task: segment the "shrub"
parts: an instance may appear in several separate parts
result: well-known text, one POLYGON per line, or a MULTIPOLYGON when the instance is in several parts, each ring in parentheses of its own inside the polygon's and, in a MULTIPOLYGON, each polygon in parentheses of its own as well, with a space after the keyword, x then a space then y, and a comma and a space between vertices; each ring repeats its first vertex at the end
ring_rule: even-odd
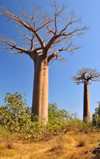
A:
POLYGON ((85 145, 85 141, 81 139, 80 141, 79 139, 79 142, 77 146, 78 147, 84 147, 85 145))
POLYGON ((22 93, 20 93, 16 92, 16 93, 12 95, 13 94, 7 93, 5 95, 5 100, 4 98, 5 105, 0 107, 0 125, 4 126, 3 127, 8 129, 13 132, 17 131, 21 131, 25 125, 29 122, 30 118, 30 113, 29 115, 30 109, 29 107, 28 107, 26 102, 24 98, 24 101, 23 98, 22 93))
POLYGON ((69 114, 66 110, 62 109, 59 110, 56 105, 56 103, 50 104, 49 103, 48 116, 48 122, 45 126, 44 123, 44 119, 41 118, 41 119, 33 114, 31 114, 31 110, 28 106, 25 99, 23 98, 22 93, 17 92, 13 94, 7 93, 5 95, 5 100, 4 98, 5 105, 0 107, 0 124, 2 127, 2 128, 7 130, 15 134, 15 133, 17 134, 19 138, 28 140, 29 139, 33 139, 35 140, 40 139, 47 138, 53 135, 57 135, 62 133, 66 133, 69 131, 76 131, 74 132, 83 131, 87 131, 90 126, 91 129, 91 126, 86 124, 80 120, 76 118, 75 120, 72 115, 69 114), (37 119, 38 119, 38 123, 37 121, 32 122, 31 120, 31 116, 32 116, 37 119))
POLYGON ((99 105, 95 110, 95 112, 92 116, 92 123, 94 127, 95 125, 97 129, 100 128, 100 102, 99 105))

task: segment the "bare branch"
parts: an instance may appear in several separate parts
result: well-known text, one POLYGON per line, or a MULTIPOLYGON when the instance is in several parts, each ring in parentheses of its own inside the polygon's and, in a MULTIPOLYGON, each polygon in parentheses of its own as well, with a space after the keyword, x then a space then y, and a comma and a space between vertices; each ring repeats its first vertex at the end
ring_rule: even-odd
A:
MULTIPOLYGON (((68 22, 63 29, 62 29, 58 31, 57 26, 58 28, 57 23, 57 19, 60 15, 59 14, 60 13, 65 9, 66 7, 67 6, 63 6, 61 10, 61 12, 57 13, 57 6, 55 0, 54 2, 54 6, 53 4, 54 10, 55 19, 54 17, 55 26, 55 31, 56 29, 55 33, 53 30, 52 33, 54 33, 53 36, 49 41, 46 46, 46 50, 48 50, 51 46, 52 45, 56 42, 54 41, 58 41, 56 40, 58 39, 62 40, 58 42, 60 42, 63 40, 59 38, 62 37, 63 37, 67 40, 70 36, 71 39, 73 36, 79 36, 83 34, 83 31, 88 30, 89 30, 89 27, 83 26, 85 27, 76 27, 75 29, 75 26, 72 30, 72 27, 73 25, 78 23, 82 23, 81 19, 80 18, 76 18, 76 15, 75 17, 74 12, 72 12, 71 17, 70 19, 66 18, 67 22, 68 22), (71 28, 68 27, 71 26, 71 28)), ((48 28, 50 32, 52 30, 48 28)))
POLYGON ((5 39, 3 35, 1 35, 0 42, 3 42, 9 46, 5 47, 7 46, 1 47, 1 49, 10 49, 11 50, 15 49, 19 51, 21 52, 19 53, 25 53, 29 55, 29 51, 23 48, 19 47, 18 47, 13 38, 10 39, 10 38, 6 40, 5 39), (9 43, 9 41, 10 41, 10 42, 9 43))
MULTIPOLYGON (((11 50, 11 49, 15 49, 17 50, 22 48, 24 52, 26 51, 32 52, 32 51, 36 50, 39 52, 43 51, 42 52, 42 53, 46 58, 48 56, 48 61, 52 60, 53 56, 56 59, 62 60, 63 59, 59 57, 58 53, 62 51, 66 50, 70 53, 73 53, 73 51, 80 48, 79 46, 74 46, 72 43, 73 37, 82 35, 85 30, 89 30, 88 29, 86 26, 82 27, 77 27, 76 23, 77 24, 78 24, 82 22, 80 18, 77 18, 73 11, 69 17, 70 18, 66 17, 66 16, 65 12, 64 12, 67 6, 65 5, 60 6, 58 5, 56 0, 53 0, 53 2, 51 5, 53 10, 53 14, 43 13, 41 9, 41 7, 37 6, 37 8, 34 4, 32 11, 31 9, 31 14, 27 14, 20 2, 21 11, 20 9, 20 16, 15 14, 14 14, 10 11, 4 6, 0 8, 0 15, 6 18, 7 18, 7 22, 11 20, 17 25, 16 29, 18 30, 21 35, 21 37, 20 39, 23 44, 27 44, 30 45, 30 49, 29 47, 27 51, 27 46, 25 49, 22 47, 18 47, 14 40, 13 39, 9 41, 8 38, 6 41, 5 39, 0 42, 4 42, 5 43, 9 46, 5 47, 11 50), (21 29, 22 27, 26 29, 28 31, 26 32, 22 32, 21 29), (42 34, 43 32, 44 30, 44 35, 42 34), (47 54, 51 53, 51 55, 49 55, 47 54), (53 52, 50 50, 53 49, 53 52), (18 27, 19 25, 19 29, 18 27)), ((4 47, 2 47, 3 50, 4 47)))
POLYGON ((16 26, 15 28, 17 29, 22 36, 24 36, 23 40, 24 39, 26 39, 30 40, 32 39, 28 36, 26 35, 29 33, 25 32, 22 33, 20 29, 16 26))
MULTIPOLYGON (((62 48, 57 50, 50 55, 48 57, 48 63, 52 58, 56 57, 56 59, 61 60, 63 60, 57 57, 59 57, 58 54, 59 52, 67 50, 67 51, 72 52, 74 50, 78 49, 78 47, 72 48, 73 49, 70 48, 72 44, 72 43, 66 48, 62 48)), ((63 57, 63 59, 64 59, 64 58, 63 57)))
POLYGON ((82 31, 87 30, 87 27, 86 26, 82 28, 78 28, 68 33, 62 33, 62 35, 60 31, 60 34, 52 37, 46 46, 46 49, 47 51, 56 40, 57 39, 60 37, 64 36, 64 39, 67 39, 68 36, 72 36, 70 37, 74 36, 78 36, 83 34, 84 33, 79 31, 82 31), (78 34, 78 32, 79 32, 79 33, 78 34), (75 33, 76 33, 76 34, 75 35, 75 33))
POLYGON ((4 5, 1 9, 0 7, 0 12, 1 10, 0 15, 1 15, 5 17, 8 17, 10 19, 8 20, 13 19, 15 24, 16 23, 19 25, 24 27, 29 31, 34 33, 39 41, 41 45, 42 49, 44 49, 44 44, 42 39, 38 33, 37 30, 33 29, 31 26, 31 25, 25 23, 22 19, 23 18, 19 18, 16 14, 14 14, 7 10, 7 9, 4 5))
POLYGON ((93 81, 100 81, 100 75, 99 71, 98 73, 96 69, 86 68, 87 69, 84 68, 80 70, 78 70, 77 75, 78 76, 72 76, 72 81, 73 79, 76 83, 77 84, 79 85, 81 83, 88 83, 88 85, 90 80, 93 81))

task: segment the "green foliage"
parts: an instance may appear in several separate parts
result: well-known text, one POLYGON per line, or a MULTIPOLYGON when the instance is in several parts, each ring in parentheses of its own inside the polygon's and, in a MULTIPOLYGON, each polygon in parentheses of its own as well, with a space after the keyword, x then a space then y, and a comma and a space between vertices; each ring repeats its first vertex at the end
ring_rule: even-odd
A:
POLYGON ((24 94, 16 92, 17 93, 12 94, 8 93, 5 94, 5 100, 4 98, 5 105, 0 107, 0 125, 3 131, 1 132, 5 132, 4 131, 12 133, 21 139, 24 140, 34 139, 35 140, 48 137, 50 135, 57 135, 61 133, 66 133, 69 131, 83 131, 83 130, 87 132, 88 128, 88 127, 92 127, 90 125, 86 125, 85 123, 78 119, 73 118, 73 115, 70 115, 66 110, 62 109, 59 110, 57 107, 56 103, 50 104, 49 103, 48 112, 48 122, 45 126, 44 121, 46 119, 42 119, 38 117, 35 115, 31 114, 31 110, 27 105, 26 101, 23 97, 24 94), (34 121, 33 123, 31 120, 31 118, 33 115, 34 121), (39 119, 37 120, 34 119, 39 119))
POLYGON ((30 117, 29 115, 29 111, 30 111, 29 107, 28 107, 26 102, 25 99, 23 99, 22 93, 20 93, 16 92, 16 93, 12 95, 13 94, 7 93, 5 95, 5 100, 4 98, 5 105, 0 107, 0 125, 1 125, 5 128, 9 129, 11 131, 20 131, 18 130, 22 131, 21 130, 27 123, 30 117))
POLYGON ((96 113, 99 117, 100 115, 100 102, 99 105, 95 110, 96 113))
POLYGON ((100 140, 98 139, 97 141, 99 142, 99 147, 100 145, 100 140))
MULTIPOLYGON (((25 99, 23 99, 22 93, 19 93, 17 92, 13 94, 7 93, 5 95, 5 100, 4 98, 5 105, 0 107, 0 125, 4 128, 13 133, 19 133, 22 139, 27 139, 40 137, 42 133, 44 128, 43 121, 42 119, 41 122, 31 122, 31 118, 32 114, 31 113, 31 109, 28 107, 25 99)), ((34 116, 34 118, 39 118, 36 116, 34 116)))
POLYGON ((61 132, 65 130, 67 126, 68 121, 72 118, 66 110, 62 109, 59 110, 57 107, 56 103, 51 104, 53 103, 49 104, 48 109, 48 118, 47 129, 48 133, 51 133, 55 135, 59 134, 59 132, 61 132))
POLYGON ((73 118, 73 115, 75 114, 71 114, 71 116, 67 111, 63 109, 61 110, 57 109, 56 103, 52 103, 54 104, 49 104, 49 112, 48 110, 49 119, 48 123, 47 128, 49 131, 50 132, 55 135, 61 133, 67 133, 68 131, 72 131, 76 132, 83 131, 86 133, 90 132, 91 130, 92 132, 92 125, 91 123, 87 124, 86 124, 82 121, 77 118, 73 118))
POLYGON ((67 120, 68 121, 70 117, 69 113, 65 110, 63 109, 58 110, 56 104, 56 103, 51 104, 53 103, 49 104, 48 109, 48 116, 49 122, 52 122, 54 120, 58 122, 62 121, 63 120, 67 120))
POLYGON ((1 143, 4 139, 5 141, 5 138, 13 137, 13 133, 12 135, 10 131, 8 131, 0 125, 0 141, 1 143))
POLYGON ((100 102, 99 105, 95 110, 95 112, 92 116, 92 120, 93 126, 97 126, 95 127, 100 128, 100 102))
POLYGON ((98 116, 96 112, 92 115, 92 122, 94 126, 97 125, 98 121, 98 116))

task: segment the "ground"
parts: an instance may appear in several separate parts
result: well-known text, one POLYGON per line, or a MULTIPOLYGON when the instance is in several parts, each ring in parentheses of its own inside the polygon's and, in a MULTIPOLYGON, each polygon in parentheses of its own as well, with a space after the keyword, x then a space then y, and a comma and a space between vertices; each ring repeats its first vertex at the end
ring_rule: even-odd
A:
POLYGON ((68 132, 65 134, 61 134, 57 136, 50 136, 37 141, 24 141, 17 139, 9 137, 2 140, 2 138, 1 137, 0 148, 0 159, 100 159, 100 148, 98 140, 100 139, 100 132, 86 132, 88 133, 80 132, 76 132, 72 131, 74 132, 68 132))

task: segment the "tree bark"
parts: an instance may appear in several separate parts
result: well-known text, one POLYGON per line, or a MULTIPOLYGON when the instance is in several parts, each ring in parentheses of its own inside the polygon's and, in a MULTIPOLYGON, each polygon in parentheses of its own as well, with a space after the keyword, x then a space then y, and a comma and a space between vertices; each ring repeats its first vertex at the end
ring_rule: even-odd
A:
MULTIPOLYGON (((40 54, 40 55, 37 56, 34 62, 34 77, 33 92, 32 107, 32 113, 33 113, 39 117, 43 118, 45 119, 44 123, 46 123, 48 120, 48 62, 46 56, 44 59, 44 56, 40 54)), ((32 120, 34 120, 33 118, 32 120)))
POLYGON ((83 121, 87 122, 88 123, 89 123, 91 119, 90 118, 90 105, 89 92, 89 87, 88 83, 84 83, 84 106, 83 110, 84 108, 83 113, 84 111, 83 117, 83 121))

